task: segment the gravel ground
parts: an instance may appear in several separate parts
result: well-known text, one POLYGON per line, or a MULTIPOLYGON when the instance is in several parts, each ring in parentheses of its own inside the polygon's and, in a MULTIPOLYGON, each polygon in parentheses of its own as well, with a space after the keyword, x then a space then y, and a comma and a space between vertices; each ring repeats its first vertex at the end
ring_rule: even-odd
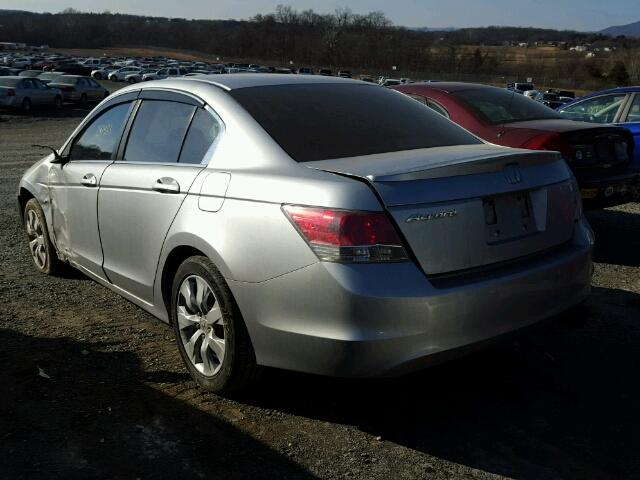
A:
POLYGON ((87 111, 68 107, 61 113, 37 112, 32 118, 0 113, 0 352, 2 396, 0 409, 0 476, 13 479, 96 478, 323 478, 408 479, 421 478, 636 479, 640 470, 638 353, 640 347, 640 203, 589 214, 597 239, 593 296, 583 319, 573 324, 557 321, 500 345, 449 364, 400 379, 373 381, 343 381, 270 370, 256 389, 233 401, 199 391, 183 369, 170 329, 120 297, 77 273, 54 279, 34 272, 17 215, 15 193, 21 173, 43 153, 29 146, 34 143, 60 145, 87 111))

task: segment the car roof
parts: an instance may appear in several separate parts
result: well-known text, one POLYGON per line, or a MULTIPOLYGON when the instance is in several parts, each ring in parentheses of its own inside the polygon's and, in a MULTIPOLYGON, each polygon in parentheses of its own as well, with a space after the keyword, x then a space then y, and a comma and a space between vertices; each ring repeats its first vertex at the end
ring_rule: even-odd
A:
POLYGON ((248 73, 238 73, 234 74, 217 75, 219 74, 209 75, 204 74, 188 77, 182 77, 174 81, 195 82, 205 82, 217 86, 226 90, 233 90, 243 88, 266 86, 301 84, 337 84, 348 82, 369 85, 368 83, 357 80, 347 79, 335 77, 313 76, 300 76, 288 74, 270 74, 248 73))
POLYGON ((582 100, 586 98, 603 95, 603 94, 618 93, 629 93, 640 92, 640 86, 629 86, 625 87, 619 87, 603 90, 597 91, 587 95, 578 98, 582 100))

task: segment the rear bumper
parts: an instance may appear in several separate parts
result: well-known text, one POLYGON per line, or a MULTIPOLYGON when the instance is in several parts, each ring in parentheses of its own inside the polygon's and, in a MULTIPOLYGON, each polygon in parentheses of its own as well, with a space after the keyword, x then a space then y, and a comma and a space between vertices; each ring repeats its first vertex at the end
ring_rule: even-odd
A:
POLYGON ((383 265, 350 265, 318 263, 262 283, 229 282, 245 319, 255 350, 258 364, 325 375, 345 377, 367 377, 396 375, 433 364, 497 337, 553 316, 583 301, 590 293, 592 233, 585 219, 577 223, 572 242, 557 252, 484 275, 457 279, 438 289, 412 262, 383 265))
POLYGON ((640 169, 634 167, 630 167, 624 171, 615 173, 614 174, 601 172, 576 172, 576 178, 579 184, 584 203, 586 208, 595 207, 611 206, 626 203, 640 197, 640 169))
POLYGON ((76 102, 80 101, 82 95, 78 92, 64 92, 63 90, 63 98, 65 102, 76 102))
POLYGON ((0 98, 0 108, 8 108, 17 107, 21 106, 21 98, 17 96, 12 96, 14 97, 4 97, 0 98))

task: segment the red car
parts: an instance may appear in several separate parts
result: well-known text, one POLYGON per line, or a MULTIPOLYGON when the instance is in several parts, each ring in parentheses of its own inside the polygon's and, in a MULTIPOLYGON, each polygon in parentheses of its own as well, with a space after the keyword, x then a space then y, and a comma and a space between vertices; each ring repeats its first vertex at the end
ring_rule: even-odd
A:
POLYGON ((602 207, 625 203, 637 198, 640 193, 640 170, 632 166, 634 142, 631 133, 623 128, 612 126, 597 126, 593 124, 563 119, 558 113, 542 104, 512 91, 485 85, 448 82, 407 84, 391 87, 423 103, 488 142, 511 147, 539 150, 552 150, 561 152, 571 168, 580 186, 586 207, 602 207))

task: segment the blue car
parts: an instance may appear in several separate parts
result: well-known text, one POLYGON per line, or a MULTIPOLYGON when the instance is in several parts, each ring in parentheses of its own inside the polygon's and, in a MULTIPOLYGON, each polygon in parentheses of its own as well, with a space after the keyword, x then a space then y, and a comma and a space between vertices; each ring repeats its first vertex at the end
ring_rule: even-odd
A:
POLYGON ((634 150, 633 163, 640 168, 640 86, 633 87, 623 87, 599 91, 572 101, 557 108, 558 112, 565 118, 586 122, 618 125, 627 128, 633 135, 635 145, 634 150))

